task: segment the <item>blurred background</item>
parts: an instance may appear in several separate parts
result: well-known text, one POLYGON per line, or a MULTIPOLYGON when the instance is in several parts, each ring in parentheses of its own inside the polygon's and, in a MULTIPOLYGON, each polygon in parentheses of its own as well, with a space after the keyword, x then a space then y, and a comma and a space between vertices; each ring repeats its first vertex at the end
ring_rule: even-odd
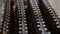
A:
MULTIPOLYGON (((54 10, 58 13, 56 14, 60 15, 60 0, 48 0, 50 3, 53 8, 54 6, 54 10)), ((4 1, 6 0, 0 0, 0 20, 2 15, 1 16, 1 12, 2 12, 4 8, 3 9, 4 5, 4 1)))
POLYGON ((4 5, 4 0, 0 0, 0 23, 3 15, 4 5))
MULTIPOLYGON (((60 19, 60 0, 47 0, 49 1, 51 5, 57 13, 59 16, 58 16, 60 19)), ((3 15, 4 7, 4 1, 6 0, 0 0, 0 22, 3 15)))
POLYGON ((47 0, 50 2, 51 6, 53 6, 55 11, 56 11, 60 18, 60 0, 47 0))
MULTIPOLYGON (((60 15, 60 0, 47 0, 49 1, 51 5, 57 13, 59 15, 60 15)), ((0 20, 3 12, 4 6, 4 1, 6 0, 0 0, 0 20)), ((59 17, 60 17, 60 16, 59 16, 59 17)))

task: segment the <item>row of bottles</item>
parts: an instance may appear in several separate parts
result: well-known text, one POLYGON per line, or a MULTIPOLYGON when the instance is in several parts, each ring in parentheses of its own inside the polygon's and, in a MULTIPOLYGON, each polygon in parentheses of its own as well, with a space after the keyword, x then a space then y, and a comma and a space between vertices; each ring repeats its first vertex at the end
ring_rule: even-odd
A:
POLYGON ((52 7, 47 0, 5 0, 4 11, 3 16, 1 20, 0 27, 0 34, 59 34, 60 30, 59 32, 60 29, 60 26, 57 13, 55 11, 53 7, 52 9, 52 7))

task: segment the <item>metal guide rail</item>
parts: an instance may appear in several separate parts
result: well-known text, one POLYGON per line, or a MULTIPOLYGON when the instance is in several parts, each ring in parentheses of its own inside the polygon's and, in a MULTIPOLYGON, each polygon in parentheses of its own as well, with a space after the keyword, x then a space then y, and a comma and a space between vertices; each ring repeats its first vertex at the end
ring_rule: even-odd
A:
POLYGON ((52 9, 52 7, 48 1, 49 0, 43 0, 44 3, 51 15, 53 16, 54 20, 54 21, 58 21, 55 23, 57 24, 57 28, 59 28, 58 16, 54 9, 53 7, 52 9))
POLYGON ((42 32, 41 34, 45 34, 46 31, 46 34, 48 34, 48 30, 47 32, 48 29, 46 28, 45 21, 44 22, 41 14, 41 12, 38 5, 37 0, 30 0, 30 3, 34 12, 35 17, 37 21, 37 27, 39 28, 36 28, 42 32))
POLYGON ((17 33, 22 34, 28 34, 28 29, 27 25, 26 21, 27 23, 26 18, 27 20, 25 10, 24 0, 17 0, 18 10, 18 20, 19 28, 19 32, 17 33))
POLYGON ((48 2, 47 0, 39 0, 39 6, 41 10, 42 15, 46 23, 47 27, 51 32, 51 34, 56 34, 57 34, 57 25, 55 25, 59 22, 57 21, 58 19, 57 20, 58 17, 56 13, 48 2), (44 11, 44 12, 43 13, 43 11, 44 11), (48 24, 49 24, 49 25, 48 26, 48 24), (54 30, 54 28, 55 28, 55 29, 54 30), (56 33, 55 33, 55 32, 56 32, 56 33))
POLYGON ((58 34, 59 31, 60 33, 59 29, 60 31, 60 27, 59 20, 58 16, 53 7, 54 6, 51 6, 49 2, 47 1, 49 0, 43 0, 44 3, 50 13, 53 17, 54 21, 56 22, 57 30, 57 34, 58 34))
POLYGON ((2 22, 3 23, 2 28, 3 26, 2 30, 2 34, 9 34, 10 30, 9 31, 10 26, 9 28, 10 24, 9 26, 10 22, 10 4, 11 0, 6 0, 5 5, 6 3, 5 8, 4 12, 5 10, 4 17, 4 18, 2 22), (7 5, 7 6, 6 7, 6 5, 7 5))
POLYGON ((33 19, 36 17, 34 17, 32 9, 29 7, 31 7, 29 1, 25 1, 25 6, 26 10, 25 8, 26 12, 26 14, 27 18, 26 16, 27 20, 26 18, 27 22, 28 30, 28 34, 35 34, 37 33, 32 33, 36 31, 35 29, 36 29, 35 25, 36 27, 35 23, 36 24, 35 22, 37 20, 33 19), (35 21, 34 21, 34 20, 35 20, 35 21))

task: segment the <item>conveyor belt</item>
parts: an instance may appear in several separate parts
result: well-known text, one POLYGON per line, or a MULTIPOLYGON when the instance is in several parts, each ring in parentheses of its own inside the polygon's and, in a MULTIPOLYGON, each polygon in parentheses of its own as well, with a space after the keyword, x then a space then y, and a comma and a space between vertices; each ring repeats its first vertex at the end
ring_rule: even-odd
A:
POLYGON ((49 3, 48 1, 44 0, 6 0, 5 2, 4 13, 2 21, 1 19, 0 28, 0 34, 59 34, 60 30, 59 32, 60 28, 59 27, 58 16, 52 7, 49 3))

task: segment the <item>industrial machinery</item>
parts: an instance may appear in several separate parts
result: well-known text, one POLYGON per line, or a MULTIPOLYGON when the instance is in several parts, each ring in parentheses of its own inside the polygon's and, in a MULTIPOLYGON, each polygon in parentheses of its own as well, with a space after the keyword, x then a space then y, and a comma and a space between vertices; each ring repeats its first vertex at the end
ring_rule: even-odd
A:
POLYGON ((0 34, 60 34, 60 25, 58 16, 54 9, 53 7, 52 9, 52 7, 48 1, 49 0, 5 0, 4 3, 3 9, 4 7, 3 12, 3 14, 0 25, 0 34))

